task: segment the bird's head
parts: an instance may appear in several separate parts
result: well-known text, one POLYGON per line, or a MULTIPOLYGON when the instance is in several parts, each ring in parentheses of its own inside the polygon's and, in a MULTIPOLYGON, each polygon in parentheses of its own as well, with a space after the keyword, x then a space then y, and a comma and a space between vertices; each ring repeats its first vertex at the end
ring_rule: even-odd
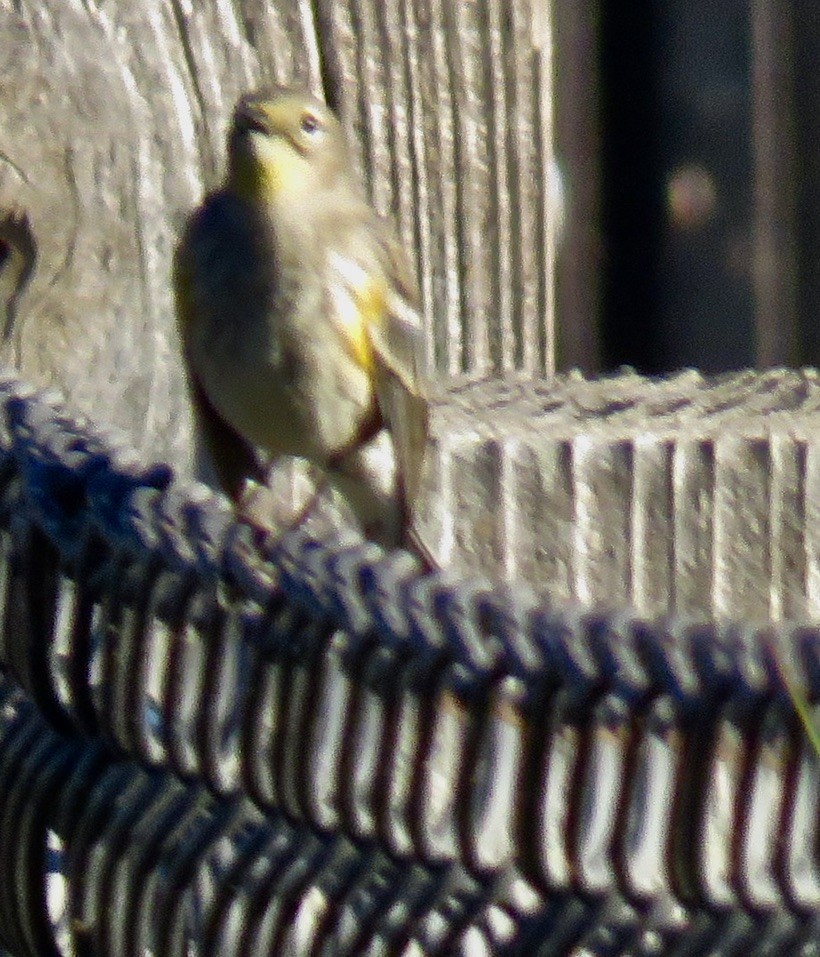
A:
POLYGON ((269 203, 301 203, 334 186, 341 179, 350 180, 350 162, 343 130, 338 119, 326 105, 306 92, 280 88, 248 93, 240 99, 235 109, 228 139, 229 185, 247 199, 269 203))

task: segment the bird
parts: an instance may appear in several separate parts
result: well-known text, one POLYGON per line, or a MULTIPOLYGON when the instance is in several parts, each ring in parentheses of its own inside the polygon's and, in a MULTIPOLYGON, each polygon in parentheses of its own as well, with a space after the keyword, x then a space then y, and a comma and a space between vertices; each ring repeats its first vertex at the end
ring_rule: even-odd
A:
POLYGON ((249 481, 263 481, 267 464, 291 455, 307 461, 345 498, 367 536, 387 545, 406 544, 423 474, 428 434, 424 331, 413 273, 390 220, 374 211, 356 175, 341 122, 329 106, 305 90, 277 86, 244 94, 235 105, 227 138, 227 168, 224 181, 190 215, 174 254, 173 278, 178 329, 198 428, 222 488, 237 500, 249 481))

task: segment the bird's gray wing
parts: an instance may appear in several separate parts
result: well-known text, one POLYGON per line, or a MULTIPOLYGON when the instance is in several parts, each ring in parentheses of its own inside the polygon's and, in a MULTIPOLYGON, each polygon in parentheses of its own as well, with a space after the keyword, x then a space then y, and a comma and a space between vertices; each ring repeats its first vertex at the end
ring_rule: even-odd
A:
POLYGON ((369 324, 369 336, 375 359, 375 384, 377 399, 383 417, 391 431, 408 510, 412 513, 424 470, 429 430, 429 413, 425 368, 425 335, 416 287, 406 256, 387 220, 379 219, 377 223, 380 256, 387 283, 383 320, 369 324))

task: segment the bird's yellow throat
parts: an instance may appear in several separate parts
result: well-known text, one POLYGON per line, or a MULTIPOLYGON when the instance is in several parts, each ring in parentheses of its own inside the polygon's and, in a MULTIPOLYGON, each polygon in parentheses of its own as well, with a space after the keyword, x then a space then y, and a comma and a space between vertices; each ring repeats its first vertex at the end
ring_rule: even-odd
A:
POLYGON ((285 138, 278 136, 267 137, 255 136, 252 151, 242 153, 235 157, 231 174, 231 186, 240 197, 253 202, 270 202, 284 197, 298 199, 309 188, 313 173, 309 163, 285 138))

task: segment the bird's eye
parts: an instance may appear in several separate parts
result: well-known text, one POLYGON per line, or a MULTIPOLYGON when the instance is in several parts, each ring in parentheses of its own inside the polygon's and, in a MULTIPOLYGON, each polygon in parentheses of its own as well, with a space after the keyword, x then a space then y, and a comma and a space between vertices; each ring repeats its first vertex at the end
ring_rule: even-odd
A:
POLYGON ((264 121, 255 117, 249 116, 243 118, 241 124, 241 129, 246 132, 256 132, 268 135, 270 131, 264 121))
POLYGON ((313 136, 320 130, 321 126, 319 118, 314 113, 304 113, 301 119, 300 125, 302 132, 309 136, 313 136))

